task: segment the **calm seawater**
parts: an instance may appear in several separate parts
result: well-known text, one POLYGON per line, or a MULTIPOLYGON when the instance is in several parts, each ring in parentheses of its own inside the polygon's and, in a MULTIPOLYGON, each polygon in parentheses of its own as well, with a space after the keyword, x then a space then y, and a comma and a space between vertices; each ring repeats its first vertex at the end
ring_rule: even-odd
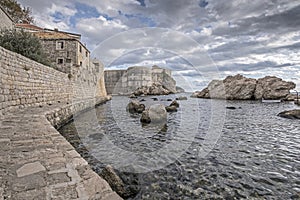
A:
MULTIPOLYGON (((178 112, 168 114, 168 120, 166 126, 160 125, 143 126, 139 121, 140 115, 132 115, 126 112, 126 106, 131 99, 123 96, 114 96, 113 100, 94 109, 76 116, 74 121, 59 130, 77 149, 88 161, 96 172, 100 172, 104 165, 110 164, 119 170, 122 179, 128 184, 136 184, 139 190, 136 196, 128 199, 300 199, 300 121, 281 118, 276 115, 281 111, 298 108, 294 103, 264 104, 257 101, 229 101, 189 98, 185 101, 177 101, 181 104, 178 112), (234 106, 234 110, 226 109, 225 106, 234 106)), ((143 103, 147 105, 158 103, 166 105, 171 103, 166 99, 175 99, 175 95, 159 96, 157 102, 149 97, 142 97, 138 100, 144 99, 143 103)))

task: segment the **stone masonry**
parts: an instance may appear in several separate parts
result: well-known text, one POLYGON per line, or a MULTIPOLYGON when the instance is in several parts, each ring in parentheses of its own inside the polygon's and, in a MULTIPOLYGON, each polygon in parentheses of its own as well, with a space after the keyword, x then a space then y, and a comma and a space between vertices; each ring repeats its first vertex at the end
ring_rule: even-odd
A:
POLYGON ((161 68, 157 66, 150 67, 138 66, 130 67, 126 70, 106 70, 104 74, 105 79, 105 83, 106 89, 108 94, 130 94, 138 88, 144 86, 150 86, 154 83, 159 83, 163 85, 171 91, 176 92, 176 81, 172 77, 171 70, 161 68))
POLYGON ((0 7, 0 30, 3 29, 9 29, 13 28, 14 23, 13 22, 13 21, 7 13, 0 7))

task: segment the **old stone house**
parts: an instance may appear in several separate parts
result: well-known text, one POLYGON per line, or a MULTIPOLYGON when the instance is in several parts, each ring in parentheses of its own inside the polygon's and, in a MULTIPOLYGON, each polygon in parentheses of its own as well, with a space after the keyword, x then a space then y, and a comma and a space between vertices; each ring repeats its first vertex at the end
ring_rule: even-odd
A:
POLYGON ((16 24, 16 27, 32 33, 40 39, 44 50, 47 55, 49 60, 54 68, 60 71, 70 74, 74 74, 74 71, 76 71, 76 67, 88 68, 90 64, 90 52, 87 48, 81 41, 81 35, 79 34, 61 31, 57 29, 51 30, 53 29, 43 29, 39 27, 29 24, 16 24))
POLYGON ((0 30, 5 29, 12 29, 14 25, 12 18, 8 15, 4 9, 0 7, 0 30))
POLYGON ((81 95, 87 91, 86 88, 95 87, 95 94, 84 94, 87 96, 107 96, 104 81, 104 66, 100 61, 95 59, 91 60, 90 57, 90 52, 87 48, 81 41, 81 35, 79 34, 61 31, 57 29, 44 29, 34 25, 30 24, 16 24, 16 28, 24 30, 33 34, 39 38, 49 61, 51 62, 52 67, 59 71, 63 72, 68 74, 70 79, 72 79, 76 85, 76 90, 78 90, 73 93, 81 95))

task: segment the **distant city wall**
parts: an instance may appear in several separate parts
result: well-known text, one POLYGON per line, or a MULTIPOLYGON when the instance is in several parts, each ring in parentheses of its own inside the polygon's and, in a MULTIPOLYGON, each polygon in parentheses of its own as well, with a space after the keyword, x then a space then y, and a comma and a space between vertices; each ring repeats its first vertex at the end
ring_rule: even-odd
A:
POLYGON ((151 67, 153 68, 141 66, 136 66, 134 67, 130 67, 126 70, 106 70, 104 73, 106 90, 108 94, 128 94, 132 92, 138 88, 142 86, 149 86, 153 83, 159 83, 163 85, 170 90, 176 92, 176 81, 172 77, 171 70, 160 68, 156 66, 151 67))

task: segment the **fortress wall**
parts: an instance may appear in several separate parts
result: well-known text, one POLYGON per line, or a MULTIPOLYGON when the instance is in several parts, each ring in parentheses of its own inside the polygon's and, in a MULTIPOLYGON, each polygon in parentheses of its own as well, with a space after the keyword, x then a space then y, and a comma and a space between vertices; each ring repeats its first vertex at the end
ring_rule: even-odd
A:
POLYGON ((70 75, 56 70, 50 67, 38 63, 23 56, 0 47, 0 116, 10 112, 11 111, 26 107, 35 106, 41 106, 61 102, 68 104, 86 99, 94 98, 98 96, 106 96, 105 88, 103 85, 103 66, 93 64, 84 68, 77 68, 74 77, 70 77, 70 75))

